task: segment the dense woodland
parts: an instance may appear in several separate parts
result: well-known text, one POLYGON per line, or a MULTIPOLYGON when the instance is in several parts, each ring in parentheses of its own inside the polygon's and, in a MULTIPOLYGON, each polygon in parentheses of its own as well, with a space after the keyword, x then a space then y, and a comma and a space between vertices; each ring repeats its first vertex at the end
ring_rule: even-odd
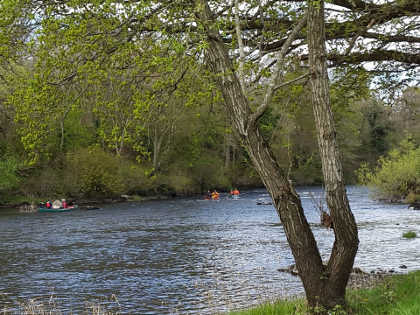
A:
MULTIPOLYGON (((147 1, 129 5, 110 1, 16 1, 1 2, 0 101, 0 173, 0 188, 4 201, 16 194, 33 198, 49 196, 87 197, 110 196, 122 194, 197 193, 213 188, 223 189, 262 185, 246 152, 232 133, 230 120, 223 106, 224 100, 204 60, 200 48, 193 49, 187 45, 199 44, 200 38, 190 38, 188 43, 179 36, 171 37, 161 23, 152 19, 152 9, 147 10, 147 1), (118 15, 118 10, 125 11, 126 22, 118 15)), ((378 159, 406 138, 418 144, 420 140, 420 124, 419 119, 420 93, 406 73, 419 69, 410 65, 401 76, 398 72, 382 72, 378 82, 377 70, 357 64, 338 64, 329 71, 331 82, 330 91, 346 183, 356 183, 356 171, 364 161, 372 168, 378 159)), ((298 185, 322 183, 321 164, 317 146, 308 80, 303 79, 277 89, 270 106, 258 122, 263 136, 270 144, 279 164, 288 170, 290 178, 298 185)), ((283 73, 288 81, 306 72, 306 62, 292 55, 283 73)), ((267 19, 261 36, 275 36, 272 22, 267 19)), ((260 98, 266 81, 260 80, 250 98, 260 98)), ((245 70, 256 76, 256 63, 245 63, 245 70)), ((257 75, 269 76, 269 65, 257 75)), ((287 32, 286 26, 279 22, 278 32, 287 32)), ((225 15, 232 14, 232 7, 223 7, 225 15)))

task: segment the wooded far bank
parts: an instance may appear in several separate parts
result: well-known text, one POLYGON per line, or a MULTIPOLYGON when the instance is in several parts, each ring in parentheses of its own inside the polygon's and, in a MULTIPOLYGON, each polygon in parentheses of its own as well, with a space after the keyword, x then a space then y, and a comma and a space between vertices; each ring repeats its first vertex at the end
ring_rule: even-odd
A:
MULTIPOLYGON (((151 20, 154 13, 164 12, 175 21, 178 8, 167 8, 165 2, 154 11, 138 2, 131 6, 109 2, 83 9, 83 0, 64 7, 41 1, 6 1, 1 3, 0 106, 0 185, 1 201, 6 202, 16 196, 31 198, 50 196, 86 197, 115 196, 123 194, 183 194, 198 193, 214 188, 249 187, 263 185, 240 141, 233 134, 221 91, 215 84, 214 75, 203 60, 203 47, 190 47, 201 40, 194 32, 170 32, 162 22, 151 20), (128 20, 122 20, 117 10, 127 11, 128 20)), ((412 60, 397 64, 389 57, 387 67, 396 71, 382 71, 382 81, 378 83, 379 64, 373 71, 363 67, 362 61, 337 62, 336 54, 332 61, 330 92, 345 179, 348 184, 357 182, 356 170, 362 165, 373 170, 379 158, 398 146, 404 140, 418 145, 420 138, 419 105, 420 93, 418 88, 407 86, 396 73, 402 69, 407 73, 416 69, 417 64, 412 60)), ((281 167, 288 170, 289 177, 298 185, 323 184, 308 80, 299 78, 307 72, 307 65, 298 51, 284 56, 283 81, 296 81, 274 90, 271 104, 258 120, 258 127, 281 167)), ((275 72, 275 47, 261 46, 264 41, 280 44, 287 34, 287 27, 275 38, 274 24, 261 18, 241 25, 248 51, 232 50, 242 76, 252 78, 254 85, 247 78, 244 87, 251 102, 260 103, 268 86, 267 78, 275 72), (257 51, 265 62, 258 64, 252 57, 251 51, 257 51), (253 43, 259 37, 260 45, 253 43)), ((418 14, 418 3, 408 9, 395 4, 400 21, 393 20, 402 37, 377 38, 379 54, 379 42, 417 42, 402 17, 418 14)), ((340 33, 349 37, 349 51, 364 49, 352 42, 354 31, 346 28, 346 22, 328 20, 327 35, 331 41, 340 33)), ((383 21, 363 24, 358 38, 371 37, 390 19, 384 7, 372 5, 372 9, 383 13, 383 21)), ((226 45, 233 48, 237 45, 232 24, 226 24, 226 45)), ((236 9, 220 6, 221 21, 236 9)), ((278 16, 279 29, 294 21, 278 16)), ((243 22, 250 18, 242 8, 236 17, 243 22)), ((294 50, 305 44, 305 40, 298 32, 297 39, 294 50)), ((368 21, 368 15, 354 7, 355 12, 368 21)), ((254 6, 243 2, 244 8, 254 6)), ((402 49, 407 56, 411 51, 402 49)), ((364 58, 369 61, 367 51, 364 58)))

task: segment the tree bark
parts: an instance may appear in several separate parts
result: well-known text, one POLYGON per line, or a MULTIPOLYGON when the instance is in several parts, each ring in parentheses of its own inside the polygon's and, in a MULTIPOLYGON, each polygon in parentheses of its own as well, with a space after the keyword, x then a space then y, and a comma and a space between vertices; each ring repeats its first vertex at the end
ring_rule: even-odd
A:
POLYGON ((291 184, 287 179, 285 172, 280 168, 269 148, 260 133, 247 99, 243 93, 239 80, 234 71, 234 66, 229 57, 227 49, 217 33, 217 28, 212 26, 211 12, 206 1, 201 0, 200 19, 203 23, 207 33, 209 45, 207 52, 207 57, 212 70, 219 75, 216 79, 225 100, 225 105, 230 117, 235 132, 251 158, 255 167, 272 198, 275 207, 282 223, 307 295, 315 298, 321 290, 325 281, 321 276, 324 272, 324 268, 314 236, 304 214, 300 198, 291 184))
MULTIPOLYGON (((304 214, 300 198, 287 178, 287 172, 281 169, 259 131, 257 122, 260 115, 259 110, 253 113, 246 97, 243 92, 240 81, 235 72, 234 66, 228 54, 228 50, 220 37, 207 1, 199 0, 197 13, 199 19, 203 24, 208 39, 207 60, 213 71, 217 74, 216 79, 225 101, 225 105, 230 117, 234 131, 252 159, 254 165, 270 195, 284 228, 285 234, 294 257, 306 294, 309 305, 313 311, 317 305, 326 310, 345 303, 345 289, 357 249, 357 228, 347 200, 335 137, 335 133, 329 101, 328 88, 328 80, 326 76, 324 45, 316 36, 310 38, 313 39, 312 52, 315 45, 321 52, 312 64, 317 65, 313 70, 314 107, 319 134, 319 140, 328 197, 327 198, 334 224, 336 240, 328 266, 323 265, 315 239, 304 214)), ((311 20, 313 31, 315 26, 319 27, 321 15, 313 8, 311 20)), ((264 106, 259 106, 264 110, 264 106)))
POLYGON ((157 128, 154 129, 153 146, 153 162, 152 160, 154 171, 159 170, 160 166, 160 157, 161 151, 164 135, 160 133, 159 133, 157 128))
MULTIPOLYGON (((317 131, 318 144, 320 153, 327 201, 334 227, 335 240, 330 259, 326 271, 328 279, 319 297, 319 304, 327 308, 345 304, 345 290, 358 248, 358 235, 356 223, 350 208, 346 193, 336 136, 333 116, 330 105, 329 84, 326 59, 324 13, 324 4, 323 0, 315 2, 308 0, 308 36, 309 62, 311 77, 312 98, 313 108, 317 131)), ((317 306, 316 301, 308 301, 310 306, 317 306)))

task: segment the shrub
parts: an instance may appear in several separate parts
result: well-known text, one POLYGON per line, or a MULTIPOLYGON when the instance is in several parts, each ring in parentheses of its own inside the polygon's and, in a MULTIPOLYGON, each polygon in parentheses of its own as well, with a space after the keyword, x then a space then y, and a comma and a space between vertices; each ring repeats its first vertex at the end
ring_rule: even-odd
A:
POLYGON ((46 198, 79 197, 111 197, 123 194, 129 194, 144 193, 153 189, 154 179, 147 176, 144 168, 137 163, 105 151, 97 147, 81 149, 67 154, 63 159, 59 158, 47 166, 37 169, 28 176, 24 182, 20 185, 20 189, 25 196, 29 196, 46 198))
POLYGON ((17 186, 19 182, 19 178, 17 174, 18 164, 17 160, 16 159, 11 157, 7 157, 7 158, 0 160, 0 190, 3 190, 12 189, 17 186))
POLYGON ((406 197, 405 196, 404 202, 409 204, 416 203, 420 201, 420 194, 416 193, 412 191, 410 191, 406 197))
POLYGON ((45 167, 37 170, 28 177, 20 187, 25 196, 47 197, 48 198, 62 197, 63 191, 63 179, 60 170, 52 167, 45 167))
POLYGON ((125 187, 125 193, 132 194, 146 194, 155 187, 155 178, 147 175, 146 169, 134 162, 121 158, 119 160, 119 164, 117 172, 118 176, 122 179, 125 187))
POLYGON ((402 237, 403 236, 405 238, 416 238, 417 236, 417 235, 414 231, 411 231, 403 233, 402 237))
POLYGON ((115 196, 120 194, 134 192, 143 189, 147 180, 144 170, 140 167, 132 162, 121 157, 116 156, 97 147, 87 149, 83 149, 67 155, 64 173, 65 181, 65 190, 69 195, 90 197, 103 196, 115 196))
POLYGON ((174 190, 175 193, 180 194, 184 194, 199 193, 207 190, 208 189, 229 189, 232 185, 228 178, 224 173, 223 160, 217 157, 205 156, 204 154, 201 158, 191 162, 184 160, 180 160, 173 163, 165 176, 161 176, 160 180, 166 184, 170 190, 174 190))
POLYGON ((420 193, 420 148, 415 149, 413 144, 406 141, 402 143, 400 149, 393 150, 385 157, 381 157, 377 167, 372 172, 366 165, 362 165, 358 172, 359 181, 372 187, 379 197, 391 199, 403 199, 408 197, 412 203, 420 193))

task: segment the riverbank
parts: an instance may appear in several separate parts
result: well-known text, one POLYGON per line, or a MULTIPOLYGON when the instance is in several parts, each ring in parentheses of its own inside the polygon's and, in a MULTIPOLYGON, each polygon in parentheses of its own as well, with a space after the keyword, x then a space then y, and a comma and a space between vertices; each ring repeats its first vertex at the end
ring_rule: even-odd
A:
MULTIPOLYGON (((68 202, 76 204, 82 209, 99 206, 127 202, 135 202, 158 201, 183 198, 194 197, 197 199, 205 199, 205 193, 184 194, 169 192, 167 194, 161 193, 142 195, 133 195, 123 194, 119 196, 106 197, 80 198, 65 197, 68 202)), ((60 199, 64 196, 57 196, 53 198, 44 197, 42 198, 33 198, 22 196, 15 196, 7 200, 0 200, 0 211, 5 208, 12 209, 19 209, 23 212, 31 212, 31 209, 35 209, 40 202, 44 202, 49 199, 50 200, 60 199)), ((221 194, 230 196, 229 191, 218 190, 221 194)), ((249 189, 263 189, 262 187, 256 186, 254 187, 246 187, 249 189)))
MULTIPOLYGON (((420 271, 417 271, 402 275, 387 275, 383 277, 371 277, 371 282, 363 281, 363 288, 354 289, 350 289, 347 294, 347 299, 349 306, 348 311, 338 310, 331 314, 356 314, 360 315, 369 314, 420 314, 420 271)), ((301 298, 273 301, 248 310, 236 311, 231 312, 224 315, 302 315, 307 314, 305 300, 301 298)), ((44 304, 39 301, 32 300, 22 304, 20 314, 24 315, 47 314, 63 314, 58 306, 53 303, 44 304)), ((88 304, 86 308, 86 314, 99 315, 108 315, 119 314, 119 310, 115 313, 97 304, 88 304)), ((1 314, 7 315, 11 314, 5 308, 1 314)))
MULTIPOLYGON (((382 277, 370 277, 370 281, 363 281, 360 288, 356 289, 350 289, 355 283, 354 279, 349 284, 349 289, 347 293, 347 299, 349 307, 347 311, 342 310, 338 310, 333 314, 356 314, 360 315, 369 314, 420 314, 420 271, 416 271, 407 274, 389 275, 382 277)), ((230 312, 224 315, 275 315, 306 314, 306 301, 302 298, 287 299, 268 302, 251 309, 230 312)))
MULTIPOLYGON (((87 207, 126 202, 139 202, 155 200, 164 200, 191 197, 195 197, 198 199, 204 198, 204 193, 182 193, 168 192, 166 193, 151 193, 142 195, 134 194, 123 194, 115 196, 110 196, 94 197, 90 198, 84 197, 77 198, 54 194, 54 196, 36 197, 31 197, 20 195, 9 196, 0 201, 0 211, 5 208, 15 208, 25 210, 22 212, 29 212, 32 204, 34 209, 40 202, 44 202, 49 199, 51 200, 65 198, 69 201, 82 207, 87 207)), ((416 202, 407 202, 402 199, 397 200, 393 199, 372 198, 378 201, 391 205, 405 205, 411 210, 420 210, 420 203, 416 202)), ((241 187, 246 190, 244 191, 258 189, 265 189, 264 187, 253 185, 241 187)), ((223 194, 229 194, 229 191, 221 189, 217 190, 223 194)), ((302 187, 307 187, 305 186, 297 186, 297 188, 302 187)), ((317 186, 306 186, 309 187, 319 187, 317 186)))
MULTIPOLYGON (((142 196, 138 195, 122 195, 118 197, 102 198, 66 198, 68 202, 76 204, 82 209, 101 205, 118 203, 125 202, 139 202, 155 200, 166 200, 172 198, 179 197, 170 195, 157 194, 155 195, 142 196)), ((20 196, 10 200, 0 203, 0 209, 19 209, 25 212, 31 212, 32 209, 36 209, 38 204, 41 202, 45 202, 48 198, 31 198, 20 196)), ((61 198, 50 198, 52 200, 61 198)))

